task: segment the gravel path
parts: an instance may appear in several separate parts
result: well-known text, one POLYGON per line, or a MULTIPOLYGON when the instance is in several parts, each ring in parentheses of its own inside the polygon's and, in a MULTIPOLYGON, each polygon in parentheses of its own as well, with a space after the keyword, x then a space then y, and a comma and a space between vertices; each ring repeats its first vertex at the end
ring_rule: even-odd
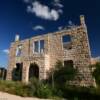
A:
POLYGON ((0 100, 48 100, 46 99, 41 99, 35 98, 23 97, 18 96, 6 93, 2 92, 0 92, 0 100))

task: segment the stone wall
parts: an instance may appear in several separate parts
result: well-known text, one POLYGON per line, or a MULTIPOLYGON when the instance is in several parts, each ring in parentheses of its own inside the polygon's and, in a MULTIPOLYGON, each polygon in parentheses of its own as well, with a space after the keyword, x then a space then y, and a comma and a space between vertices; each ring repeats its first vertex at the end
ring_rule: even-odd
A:
POLYGON ((73 27, 70 27, 70 29, 67 29, 52 33, 50 33, 43 35, 32 37, 32 38, 20 41, 18 40, 12 43, 10 48, 9 61, 9 65, 7 73, 7 80, 11 80, 12 72, 13 68, 16 67, 16 63, 23 63, 22 77, 22 81, 24 82, 28 82, 29 72, 29 68, 31 63, 36 63, 39 67, 39 79, 46 79, 48 75, 48 72, 52 69, 50 68, 54 68, 55 64, 56 64, 57 60, 61 60, 63 62, 68 60, 72 60, 74 65, 74 67, 78 69, 78 73, 75 81, 71 82, 71 84, 82 85, 86 86, 93 85, 94 85, 95 82, 94 81, 91 74, 91 69, 89 68, 91 55, 89 43, 88 39, 87 30, 84 19, 84 16, 82 16, 80 17, 81 25, 73 27), (45 41, 44 48, 44 52, 42 53, 34 53, 33 50, 33 43, 36 41, 41 41, 39 40, 43 40, 45 41), (68 44, 72 46, 72 48, 68 50, 67 50, 63 48, 62 36, 64 36, 65 35, 70 35, 71 39, 70 43, 68 44), (22 44, 22 54, 20 57, 16 57, 16 49, 18 45, 22 44))

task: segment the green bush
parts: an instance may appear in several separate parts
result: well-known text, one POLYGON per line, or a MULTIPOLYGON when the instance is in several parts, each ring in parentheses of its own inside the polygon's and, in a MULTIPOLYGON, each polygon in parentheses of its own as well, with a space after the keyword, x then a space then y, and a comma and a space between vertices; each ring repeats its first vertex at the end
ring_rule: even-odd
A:
POLYGON ((76 74, 77 70, 72 67, 69 66, 68 69, 65 65, 64 67, 61 62, 58 62, 56 66, 56 69, 52 70, 53 74, 51 73, 50 80, 52 80, 52 81, 51 82, 47 80, 41 81, 37 80, 39 79, 33 78, 31 79, 29 83, 28 85, 27 83, 27 85, 20 82, 6 81, 1 80, 0 83, 0 91, 7 92, 13 94, 27 97, 31 97, 36 96, 40 98, 51 98, 55 100, 64 100, 61 98, 68 98, 68 100, 100 100, 100 75, 99 77, 100 71, 100 64, 95 65, 96 67, 96 68, 93 73, 94 78, 95 77, 97 84, 98 82, 98 86, 97 88, 91 87, 85 87, 69 86, 71 85, 67 84, 67 81, 72 80, 73 80, 76 74), (53 75, 53 79, 52 79, 52 75, 53 75))
POLYGON ((71 100, 69 99, 73 100, 77 98, 77 100, 100 100, 100 90, 96 89, 98 88, 90 87, 85 87, 71 86, 67 86, 67 85, 62 89, 63 93, 63 97, 65 98, 69 98, 67 99, 71 100))
POLYGON ((92 74, 95 79, 98 86, 100 86, 100 63, 98 62, 99 63, 95 63, 97 64, 90 66, 94 68, 94 70, 92 74))
POLYGON ((59 87, 55 85, 55 86, 56 87, 52 88, 52 92, 54 97, 56 96, 62 98, 63 96, 63 92, 60 88, 62 87, 59 88, 59 87))
POLYGON ((40 85, 40 81, 34 77, 30 79, 30 83, 28 85, 30 89, 32 95, 37 95, 37 91, 40 85))
POLYGON ((28 97, 32 96, 30 97, 34 96, 37 96, 41 98, 47 98, 52 96, 52 91, 50 87, 48 87, 50 86, 46 84, 46 85, 40 82, 35 78, 31 79, 31 82, 30 83, 26 85, 20 82, 6 81, 0 81, 0 91, 1 91, 13 94, 26 97, 28 96, 28 97))
POLYGON ((43 84, 41 84, 38 88, 37 92, 37 96, 41 98, 48 98, 52 96, 52 91, 49 85, 45 84, 47 85, 43 84))
POLYGON ((29 86, 24 84, 20 82, 6 81, 0 81, 0 91, 6 92, 17 95, 24 96, 34 96, 30 93, 33 92, 29 90, 31 90, 29 86))
MULTIPOLYGON (((57 61, 57 62, 54 69, 51 69, 51 73, 49 73, 49 77, 48 81, 52 86, 52 88, 56 88, 55 87, 59 90, 60 90, 59 92, 61 92, 61 90, 60 88, 61 88, 67 83, 65 82, 69 83, 69 81, 73 81, 74 80, 76 75, 77 75, 77 69, 74 68, 72 64, 66 65, 62 65, 64 64, 60 61, 57 61)), ((60 93, 62 94, 64 93, 60 93)))

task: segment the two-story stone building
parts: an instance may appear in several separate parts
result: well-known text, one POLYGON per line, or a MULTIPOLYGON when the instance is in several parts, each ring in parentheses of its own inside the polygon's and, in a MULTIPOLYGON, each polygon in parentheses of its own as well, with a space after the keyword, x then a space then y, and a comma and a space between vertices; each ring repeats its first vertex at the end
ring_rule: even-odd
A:
POLYGON ((33 37, 23 40, 21 40, 20 42, 18 34, 16 37, 15 42, 11 43, 10 51, 9 56, 9 64, 7 72, 7 80, 12 80, 13 69, 16 68, 16 70, 19 70, 20 68, 20 80, 22 80, 24 82, 28 82, 30 78, 34 76, 40 79, 45 79, 48 77, 48 73, 52 67, 53 69, 55 65, 57 61, 57 60, 61 60, 64 64, 73 64, 73 67, 78 69, 78 74, 76 80, 72 82, 72 84, 83 85, 87 86, 94 85, 94 81, 91 74, 91 69, 89 68, 91 55, 89 42, 87 33, 87 29, 83 15, 81 15, 80 18, 80 25, 78 26, 71 27, 68 29, 66 29, 52 33, 50 33, 33 37))

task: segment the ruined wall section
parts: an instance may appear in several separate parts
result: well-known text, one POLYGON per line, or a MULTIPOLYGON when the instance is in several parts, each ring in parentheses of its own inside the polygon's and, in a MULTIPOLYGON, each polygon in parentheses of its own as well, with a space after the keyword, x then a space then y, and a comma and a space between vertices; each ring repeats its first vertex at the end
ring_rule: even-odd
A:
POLYGON ((66 36, 64 35, 69 35, 71 40, 69 41, 67 45, 70 45, 71 48, 69 49, 65 49, 63 46, 63 39, 61 42, 62 47, 62 51, 63 57, 62 55, 63 61, 65 61, 72 60, 74 65, 74 62, 76 50, 74 47, 74 45, 73 41, 74 43, 73 38, 74 34, 73 33, 73 29, 74 29, 75 31, 76 27, 72 28, 70 28, 62 32, 61 33, 61 37, 66 36))
POLYGON ((32 37, 32 38, 20 41, 17 39, 19 38, 18 35, 14 43, 11 44, 9 58, 9 66, 7 74, 7 80, 11 80, 12 72, 13 69, 16 65, 16 63, 23 63, 22 77, 22 81, 24 82, 28 82, 29 68, 31 63, 36 63, 39 67, 39 80, 44 79, 47 77, 48 71, 50 71, 51 68, 54 68, 55 64, 56 64, 57 60, 61 60, 63 62, 68 60, 72 60, 74 65, 75 66, 73 67, 78 69, 78 74, 75 80, 76 81, 71 81, 71 84, 82 85, 89 86, 94 84, 95 83, 92 77, 91 73, 91 69, 89 68, 91 55, 89 43, 88 39, 87 30, 84 19, 84 16, 82 16, 80 17, 81 23, 81 25, 73 27, 70 27, 70 29, 61 30, 61 31, 53 33, 49 33, 49 34, 32 37), (33 43, 36 41, 41 41, 39 40, 44 40, 44 52, 42 53, 34 53, 33 50, 34 48, 33 43), (71 43, 72 48, 68 50, 65 50, 63 47, 62 35, 63 36, 65 35, 70 35, 71 39, 70 43, 71 43), (16 48, 19 46, 17 45, 22 45, 22 54, 20 57, 16 57, 16 48))
POLYGON ((9 51, 9 61, 8 66, 9 68, 7 70, 7 80, 12 80, 12 72, 15 67, 16 67, 15 62, 16 64, 16 48, 19 43, 17 42, 13 43, 12 43, 10 48, 9 51))
POLYGON ((49 35, 49 45, 48 43, 49 47, 49 51, 48 51, 50 55, 50 61, 51 59, 50 64, 50 66, 54 67, 57 61, 60 60, 62 61, 62 63, 66 60, 72 60, 74 63, 75 55, 75 51, 76 53, 75 48, 73 48, 72 32, 72 30, 70 29, 67 30, 61 31, 50 34, 49 35), (62 37, 65 35, 70 35, 71 39, 70 44, 72 45, 72 49, 68 50, 64 49, 63 46, 63 42, 62 37))
POLYGON ((62 62, 62 54, 63 56, 62 49, 61 36, 58 32, 58 34, 53 34, 52 32, 50 35, 49 33, 48 40, 48 47, 49 45, 48 49, 48 53, 50 56, 50 64, 51 68, 54 68, 55 64, 56 64, 57 60, 61 60, 62 62))
POLYGON ((50 65, 49 66, 49 61, 48 48, 48 35, 46 34, 47 35, 43 35, 30 38, 30 54, 29 54, 31 58, 30 61, 30 63, 34 63, 38 64, 39 68, 39 76, 40 80, 43 79, 45 79, 47 77, 47 73, 49 69, 50 65), (44 51, 41 53, 34 53, 33 48, 34 50, 34 45, 33 45, 35 41, 41 41, 39 40, 44 40, 44 51))
POLYGON ((53 34, 53 33, 49 35, 49 45, 48 43, 49 47, 50 61, 50 66, 54 67, 55 63, 56 65, 57 60, 61 60, 63 62, 68 60, 72 60, 74 65, 74 69, 75 67, 78 71, 78 73, 76 77, 75 81, 71 81, 71 84, 78 85, 87 86, 91 86, 89 85, 93 86, 95 83, 92 77, 91 73, 91 69, 89 68, 91 55, 90 50, 90 48, 88 38, 86 27, 85 27, 82 25, 80 25, 80 26, 72 28, 68 30, 62 31, 64 32, 58 32, 57 34, 57 32, 53 34), (71 37, 71 42, 70 40, 72 47, 73 48, 69 50, 65 50, 63 47, 62 40, 62 36, 64 35, 70 35, 71 37))
POLYGON ((94 83, 94 81, 91 74, 91 69, 89 68, 90 62, 90 57, 91 57, 90 53, 89 42, 88 40, 86 28, 82 26, 78 27, 77 28, 74 32, 73 30, 73 48, 76 50, 75 55, 74 63, 76 67, 78 70, 78 75, 76 81, 77 82, 73 84, 79 84, 83 86, 85 85, 88 86, 88 85, 90 86, 91 84, 91 87, 94 83))
MULTIPOLYGON (((9 66, 8 64, 9 68, 7 70, 7 80, 11 80, 12 78, 12 73, 14 68, 16 68, 16 63, 23 63, 23 65, 24 65, 25 61, 25 58, 28 57, 29 53, 29 41, 27 38, 26 40, 18 41, 16 41, 11 44, 9 56, 9 66), (16 56, 16 51, 19 45, 22 45, 22 51, 21 56, 16 56)), ((25 67, 25 66, 23 66, 22 70, 22 73, 25 73, 26 72, 25 67)), ((25 77, 23 75, 22 75, 22 77, 25 77)), ((23 78, 22 78, 22 79, 23 79, 23 78)))

